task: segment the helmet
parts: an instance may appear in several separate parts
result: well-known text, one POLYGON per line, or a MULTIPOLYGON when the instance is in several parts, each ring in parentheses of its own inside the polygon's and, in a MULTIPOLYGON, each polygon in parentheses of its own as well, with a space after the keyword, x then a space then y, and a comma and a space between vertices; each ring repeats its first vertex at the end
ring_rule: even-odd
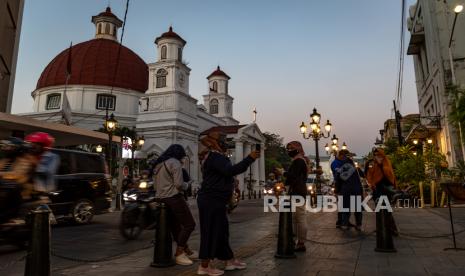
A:
POLYGON ((52 147, 53 144, 55 140, 52 136, 46 133, 42 132, 37 132, 30 134, 25 137, 25 141, 29 142, 30 143, 34 143, 41 144, 43 147, 48 148, 52 147))

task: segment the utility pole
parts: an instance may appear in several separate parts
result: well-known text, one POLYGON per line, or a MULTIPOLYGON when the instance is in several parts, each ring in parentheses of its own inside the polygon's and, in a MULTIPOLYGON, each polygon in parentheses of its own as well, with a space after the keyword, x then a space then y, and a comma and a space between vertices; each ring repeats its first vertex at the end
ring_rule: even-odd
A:
POLYGON ((401 146, 403 145, 403 141, 401 125, 401 115, 399 111, 397 110, 395 100, 393 100, 394 110, 395 114, 395 118, 397 130, 399 146, 401 146))

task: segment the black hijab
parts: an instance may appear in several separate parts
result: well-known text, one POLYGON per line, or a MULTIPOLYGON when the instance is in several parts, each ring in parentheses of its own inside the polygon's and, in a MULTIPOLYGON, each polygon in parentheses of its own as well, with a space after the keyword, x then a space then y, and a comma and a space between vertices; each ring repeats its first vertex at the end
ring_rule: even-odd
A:
POLYGON ((183 146, 182 146, 178 144, 174 144, 170 146, 169 146, 167 150, 164 152, 162 154, 152 165, 153 168, 171 158, 174 158, 180 161, 185 157, 187 156, 183 146))

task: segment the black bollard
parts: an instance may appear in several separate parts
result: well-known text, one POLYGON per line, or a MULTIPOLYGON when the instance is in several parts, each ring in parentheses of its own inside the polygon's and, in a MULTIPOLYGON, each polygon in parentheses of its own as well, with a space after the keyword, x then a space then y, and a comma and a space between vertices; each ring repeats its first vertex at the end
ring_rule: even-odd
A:
POLYGON ((388 213, 387 209, 382 209, 376 213, 376 246, 375 251, 380 252, 397 252, 394 246, 392 234, 390 227, 390 220, 389 216, 392 216, 392 213, 388 213))
POLYGON ((242 198, 240 199, 244 200, 245 198, 245 193, 246 192, 242 191, 242 198))
POLYGON ((167 267, 176 265, 173 259, 172 244, 172 240, 170 228, 169 213, 168 207, 163 203, 159 203, 160 210, 157 224, 155 234, 155 240, 153 260, 151 264, 152 267, 167 267))
POLYGON ((51 275, 50 262, 51 255, 50 234, 50 220, 49 222, 50 210, 46 205, 40 205, 36 210, 31 212, 32 230, 31 240, 29 245, 27 257, 26 259, 25 276, 47 276, 51 275))
POLYGON ((249 189, 248 194, 248 198, 250 201, 251 197, 251 191, 249 189))
POLYGON ((253 195, 254 199, 257 199, 257 194, 255 190, 254 189, 253 195))
POLYGON ((258 198, 261 199, 261 190, 259 190, 258 194, 258 198))
POLYGON ((277 251, 274 258, 281 258, 285 259, 296 258, 294 251, 293 229, 292 228, 292 214, 289 210, 288 212, 279 212, 279 231, 278 236, 277 251))

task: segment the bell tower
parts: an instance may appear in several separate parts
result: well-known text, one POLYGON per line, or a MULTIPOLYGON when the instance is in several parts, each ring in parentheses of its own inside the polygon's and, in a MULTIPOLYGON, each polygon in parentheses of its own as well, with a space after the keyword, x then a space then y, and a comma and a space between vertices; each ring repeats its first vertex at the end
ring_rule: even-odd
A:
POLYGON ((226 73, 221 70, 220 66, 216 66, 218 68, 207 77, 208 82, 208 86, 209 94, 203 96, 204 100, 204 104, 207 109, 208 113, 216 117, 223 119, 227 125, 236 125, 239 123, 233 117, 233 104, 234 98, 229 95, 229 83, 230 77, 226 73))
POLYGON ((91 21, 95 24, 96 30, 95 38, 98 39, 100 38, 118 41, 117 36, 117 30, 121 27, 123 22, 115 15, 112 12, 110 7, 107 7, 105 11, 95 16, 93 16, 91 21))

